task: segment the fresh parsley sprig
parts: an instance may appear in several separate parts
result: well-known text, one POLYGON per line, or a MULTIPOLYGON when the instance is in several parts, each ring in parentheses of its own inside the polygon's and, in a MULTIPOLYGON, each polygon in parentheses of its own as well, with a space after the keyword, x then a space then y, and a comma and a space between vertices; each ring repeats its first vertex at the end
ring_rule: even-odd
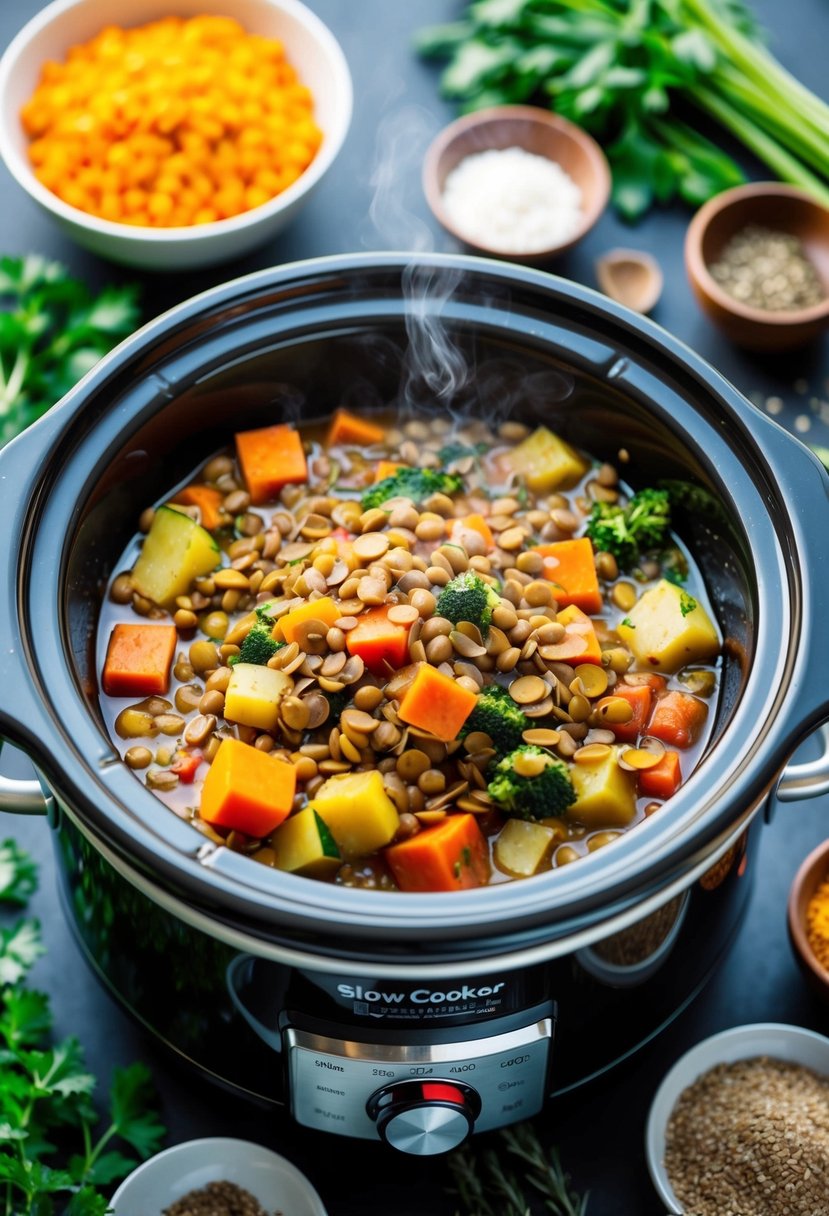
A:
POLYGON ((0 257, 0 447, 53 406, 108 351, 136 328, 139 318, 136 286, 108 286, 94 296, 84 283, 71 276, 65 266, 35 254, 20 258, 0 257))
MULTIPOLYGON (((0 929, 0 1212, 5 1216, 51 1216, 59 1210, 69 1216, 104 1216, 109 1203, 101 1189, 123 1177, 142 1159, 158 1151, 165 1130, 153 1108, 154 1097, 149 1070, 140 1062, 114 1071, 109 1103, 109 1117, 104 1126, 92 1100, 97 1080, 85 1067, 83 1048, 74 1036, 52 1042, 53 1017, 48 996, 24 983, 31 966, 44 951, 38 921, 27 917, 8 929, 0 929), (124 1153, 118 1142, 133 1152, 124 1153)), ((20 904, 35 890, 37 875, 33 861, 9 839, 0 846, 0 903, 20 904)))
POLYGON ((743 0, 470 0, 460 21, 420 31, 415 44, 422 55, 449 61, 441 77, 442 93, 470 110, 496 104, 530 102, 545 105, 587 129, 604 143, 613 171, 613 202, 622 216, 635 221, 655 203, 678 197, 694 206, 743 179, 742 169, 718 146, 695 132, 695 115, 703 111, 781 177, 829 205, 829 106, 788 73, 767 50, 752 14, 743 0), (687 110, 685 122, 676 116, 677 102, 687 110))

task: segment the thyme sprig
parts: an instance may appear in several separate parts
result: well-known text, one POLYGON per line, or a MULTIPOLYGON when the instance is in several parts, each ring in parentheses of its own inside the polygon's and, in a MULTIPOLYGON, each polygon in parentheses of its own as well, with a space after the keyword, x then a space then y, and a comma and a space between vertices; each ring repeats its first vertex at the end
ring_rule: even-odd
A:
POLYGON ((589 1194, 580 1196, 573 1187, 569 1175, 565 1172, 556 1147, 545 1152, 531 1123, 522 1123, 498 1132, 500 1143, 497 1147, 481 1148, 470 1144, 452 1154, 447 1161, 453 1184, 452 1191, 461 1202, 456 1216, 533 1216, 533 1212, 542 1211, 552 1216, 586 1216, 589 1194), (532 1189, 525 1191, 525 1182, 532 1189))

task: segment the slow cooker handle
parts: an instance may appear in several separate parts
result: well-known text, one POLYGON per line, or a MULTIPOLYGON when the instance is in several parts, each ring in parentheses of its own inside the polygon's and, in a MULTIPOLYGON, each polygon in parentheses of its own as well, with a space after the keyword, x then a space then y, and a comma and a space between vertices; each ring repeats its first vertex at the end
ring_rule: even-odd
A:
POLYGON ((792 801, 820 796, 829 792, 829 723, 824 723, 820 730, 822 749, 820 756, 810 761, 786 766, 782 774, 776 790, 776 797, 780 802, 792 801))
MULTIPOLYGON (((38 471, 48 463, 48 454, 61 426, 60 412, 53 410, 5 446, 0 453, 0 489, 7 526, 0 530, 0 636, 4 640, 0 650, 0 688, 8 693, 0 702, 0 744, 4 739, 20 748, 37 764, 41 760, 49 764, 44 742, 52 729, 43 706, 34 690, 23 646, 18 609, 18 563, 34 501, 38 471)), ((0 810, 28 814, 47 813, 47 803, 39 781, 0 776, 0 810)))

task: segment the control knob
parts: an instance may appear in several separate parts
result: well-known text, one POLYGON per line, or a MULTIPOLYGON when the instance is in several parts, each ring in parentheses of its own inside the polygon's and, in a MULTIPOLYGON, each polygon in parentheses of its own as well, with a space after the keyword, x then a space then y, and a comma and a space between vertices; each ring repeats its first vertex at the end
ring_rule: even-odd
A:
POLYGON ((419 1079, 399 1082, 379 1090, 368 1100, 367 1109, 369 1116, 375 1120, 379 1136, 390 1146, 402 1152, 418 1156, 435 1155, 451 1151, 463 1143, 471 1133, 481 1107, 480 1097, 470 1086, 454 1081, 419 1079))

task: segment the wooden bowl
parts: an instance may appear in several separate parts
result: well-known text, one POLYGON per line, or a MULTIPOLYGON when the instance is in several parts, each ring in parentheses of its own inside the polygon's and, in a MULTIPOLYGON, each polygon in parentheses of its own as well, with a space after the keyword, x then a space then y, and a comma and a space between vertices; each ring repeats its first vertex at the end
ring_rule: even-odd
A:
POLYGON ((829 325, 829 210, 803 191, 791 186, 773 182, 750 184, 722 192, 703 205, 693 218, 688 228, 685 243, 686 270, 694 293, 704 312, 733 342, 747 349, 761 351, 782 351, 797 348, 818 337, 829 325), (708 269, 719 257, 728 241, 748 225, 757 225, 797 236, 816 270, 827 294, 822 301, 804 309, 771 311, 750 306, 737 301, 716 282, 708 269))
POLYGON ((425 156, 422 177, 424 192, 434 215, 447 231, 468 247, 482 253, 525 264, 541 263, 573 247, 595 224, 608 204, 611 182, 609 166, 602 150, 593 138, 575 124, 550 112, 534 106, 504 105, 480 110, 457 119, 434 138, 425 156), (525 251, 507 250, 469 237, 447 213, 443 195, 447 177, 466 157, 489 150, 502 150, 516 147, 558 163, 582 192, 582 215, 578 226, 565 240, 545 248, 525 251))
POLYGON ((812 989, 820 998, 829 1003, 829 971, 816 958, 808 941, 805 925, 807 907, 818 886, 829 876, 829 838, 814 849, 804 860, 798 870, 791 886, 787 910, 787 921, 790 940, 798 962, 812 989))

